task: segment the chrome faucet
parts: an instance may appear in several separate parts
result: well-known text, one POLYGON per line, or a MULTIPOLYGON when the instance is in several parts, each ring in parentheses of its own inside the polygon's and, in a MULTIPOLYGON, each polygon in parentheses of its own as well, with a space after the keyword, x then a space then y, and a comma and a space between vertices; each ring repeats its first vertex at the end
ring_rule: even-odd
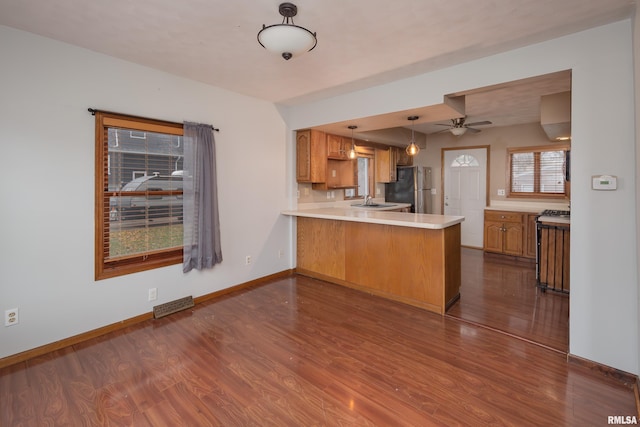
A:
POLYGON ((372 197, 369 195, 365 195, 365 203, 363 204, 368 205, 370 205, 372 201, 372 197))

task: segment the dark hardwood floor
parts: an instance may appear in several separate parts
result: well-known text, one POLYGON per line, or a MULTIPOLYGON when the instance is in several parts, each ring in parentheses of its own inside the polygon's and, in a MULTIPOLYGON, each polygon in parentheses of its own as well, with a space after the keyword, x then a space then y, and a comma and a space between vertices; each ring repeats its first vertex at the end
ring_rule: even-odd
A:
POLYGON ((564 353, 568 353, 569 319, 569 295, 550 291, 542 292, 536 285, 535 263, 514 260, 513 258, 498 255, 484 254, 482 250, 462 248, 462 270, 461 299, 447 311, 447 315, 510 334, 514 336, 540 344, 564 353))
POLYGON ((151 320, 0 370, 0 426, 112 426, 338 426, 367 425, 390 426, 466 425, 569 426, 606 425, 608 415, 636 415, 633 391, 629 386, 579 365, 567 363, 564 354, 483 327, 303 276, 292 276, 222 297, 161 319, 151 320))

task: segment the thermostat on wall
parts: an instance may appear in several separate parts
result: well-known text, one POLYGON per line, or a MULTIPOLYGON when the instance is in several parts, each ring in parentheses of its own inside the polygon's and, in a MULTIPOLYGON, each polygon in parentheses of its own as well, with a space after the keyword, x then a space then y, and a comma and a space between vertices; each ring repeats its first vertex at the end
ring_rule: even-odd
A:
POLYGON ((609 175, 593 175, 592 178, 592 190, 617 190, 617 177, 609 175))

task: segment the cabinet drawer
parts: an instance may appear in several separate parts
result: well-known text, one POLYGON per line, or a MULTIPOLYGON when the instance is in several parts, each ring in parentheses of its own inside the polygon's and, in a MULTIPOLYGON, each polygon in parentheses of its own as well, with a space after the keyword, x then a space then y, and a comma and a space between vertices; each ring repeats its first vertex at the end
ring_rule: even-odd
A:
POLYGON ((492 221, 515 222, 522 222, 523 218, 523 214, 514 212, 500 211, 491 211, 485 210, 485 220, 492 221))

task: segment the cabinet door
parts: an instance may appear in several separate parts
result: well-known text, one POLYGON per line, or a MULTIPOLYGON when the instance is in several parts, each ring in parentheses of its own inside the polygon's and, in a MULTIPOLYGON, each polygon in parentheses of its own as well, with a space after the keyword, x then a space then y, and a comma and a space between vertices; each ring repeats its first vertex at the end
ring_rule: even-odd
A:
POLYGON ((522 223, 503 223, 504 236, 503 245, 504 253, 510 255, 521 256, 523 253, 522 247, 523 237, 523 228, 522 223))
POLYGON ((348 153, 345 146, 344 138, 340 136, 329 134, 327 134, 327 157, 331 159, 335 159, 344 160, 348 159, 348 153))
POLYGON ((297 132, 296 143, 296 178, 298 182, 311 182, 311 131, 309 130, 297 132))
POLYGON ((375 170, 376 182, 384 182, 382 183, 394 182, 397 180, 396 173, 396 158, 394 150, 391 148, 386 149, 375 149, 375 170))
POLYGON ((503 225, 501 222, 485 221, 484 228, 484 251, 492 252, 503 253, 503 230, 502 232, 503 225))
POLYGON ((405 149, 401 148, 397 148, 397 166, 411 166, 413 163, 413 157, 407 154, 405 149))
POLYGON ((526 230, 524 234, 523 251, 523 255, 529 258, 535 258, 537 250, 536 243, 536 220, 537 214, 526 214, 526 230))
POLYGON ((326 137, 324 132, 309 130, 297 131, 296 138, 296 178, 298 182, 303 182, 322 183, 326 181, 327 159, 327 154, 326 137))
POLYGON ((397 167, 398 149, 396 148, 390 148, 389 151, 390 158, 389 163, 389 177, 390 182, 394 182, 397 181, 397 167))

